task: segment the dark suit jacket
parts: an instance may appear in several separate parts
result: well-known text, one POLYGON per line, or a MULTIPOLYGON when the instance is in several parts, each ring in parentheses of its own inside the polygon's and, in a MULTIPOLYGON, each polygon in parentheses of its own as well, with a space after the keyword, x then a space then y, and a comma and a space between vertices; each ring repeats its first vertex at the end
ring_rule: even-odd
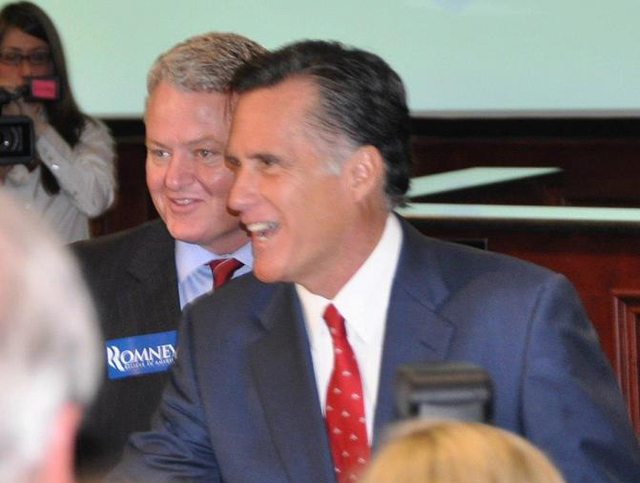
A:
MULTIPOLYGON (((132 229, 104 237, 76 243, 71 246, 77 256, 96 303, 105 340, 176 330, 180 316, 180 310, 174 250, 175 242, 160 219, 132 229)), ((113 465, 119 458, 127 437, 133 432, 148 429, 151 416, 159 401, 167 376, 165 372, 113 380, 107 379, 105 370, 105 379, 94 405, 90 410, 82 428, 78 451, 80 469, 104 470, 113 465)))
MULTIPOLYGON (((494 380, 494 424, 523 435, 545 450, 560 467, 569 483, 640 482, 640 451, 614 377, 574 290, 564 277, 527 263, 499 255, 427 239, 403 222, 404 241, 390 300, 383 350, 375 424, 374 445, 384 427, 394 420, 393 381, 397 365, 420 361, 468 361, 484 367, 494 380)), ((246 483, 335 483, 334 474, 301 308, 294 286, 286 283, 265 285, 249 274, 212 297, 206 297, 186 311, 179 337, 179 355, 150 432, 133 436, 125 452, 124 460, 112 475, 112 481, 172 481, 246 483)))

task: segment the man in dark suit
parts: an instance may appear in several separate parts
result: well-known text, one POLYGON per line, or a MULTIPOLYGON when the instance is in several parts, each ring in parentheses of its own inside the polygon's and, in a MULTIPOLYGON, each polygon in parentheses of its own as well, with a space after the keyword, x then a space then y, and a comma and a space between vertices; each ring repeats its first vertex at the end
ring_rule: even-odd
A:
POLYGON ((175 353, 176 330, 181 308, 214 287, 211 260, 230 260, 215 267, 221 282, 226 268, 227 275, 240 275, 251 270, 252 258, 248 236, 240 226, 238 217, 227 209, 226 201, 232 181, 232 173, 224 164, 224 154, 229 132, 231 99, 228 86, 237 67, 265 51, 254 42, 234 34, 209 33, 191 38, 160 56, 150 70, 145 118, 147 154, 146 165, 147 184, 160 219, 125 232, 73 245, 98 306, 104 336, 107 373, 104 386, 85 424, 79 448, 80 471, 101 472, 116 462, 129 434, 148 428, 151 415, 157 404, 175 353))
POLYGON ((238 95, 226 157, 236 176, 228 201, 252 235, 255 272, 188 308, 181 326, 179 355, 150 431, 132 437, 112 481, 173 481, 241 483, 354 482, 385 427, 394 420, 393 383, 396 367, 407 362, 466 361, 485 367, 494 381, 494 424, 524 435, 547 452, 571 483, 639 481, 640 451, 615 380, 573 288, 563 276, 508 257, 428 239, 391 212, 407 192, 409 169, 409 118, 402 81, 384 61, 373 54, 332 43, 306 41, 283 48, 239 70, 233 86, 238 95))

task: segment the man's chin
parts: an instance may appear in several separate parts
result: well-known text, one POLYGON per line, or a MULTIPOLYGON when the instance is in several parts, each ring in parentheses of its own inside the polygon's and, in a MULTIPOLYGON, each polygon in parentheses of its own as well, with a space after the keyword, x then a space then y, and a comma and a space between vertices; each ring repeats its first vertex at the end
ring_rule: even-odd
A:
POLYGON ((171 236, 175 239, 186 243, 202 245, 202 239, 199 233, 194 233, 193 230, 186 227, 174 224, 168 224, 167 228, 171 236))
POLYGON ((279 270, 275 270, 274 267, 268 265, 260 262, 259 260, 254 260, 254 265, 253 270, 256 277, 259 280, 265 283, 274 283, 284 281, 286 281, 283 273, 279 270))

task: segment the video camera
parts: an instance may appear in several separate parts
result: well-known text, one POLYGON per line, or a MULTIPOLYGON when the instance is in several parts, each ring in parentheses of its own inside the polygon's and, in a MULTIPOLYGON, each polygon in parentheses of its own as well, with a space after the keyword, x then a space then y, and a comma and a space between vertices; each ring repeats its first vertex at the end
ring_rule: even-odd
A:
MULTIPOLYGON (((25 164, 31 163, 35 157, 33 121, 27 116, 8 116, 0 115, 0 165, 25 164)), ((27 78, 25 85, 11 92, 0 87, 0 109, 10 102, 20 99, 30 102, 54 101, 60 98, 58 78, 51 76, 27 78)))
POLYGON ((464 362, 434 362, 402 365, 397 369, 395 393, 396 410, 400 418, 419 418, 442 419, 490 423, 492 419, 492 383, 489 374, 479 366, 464 362))

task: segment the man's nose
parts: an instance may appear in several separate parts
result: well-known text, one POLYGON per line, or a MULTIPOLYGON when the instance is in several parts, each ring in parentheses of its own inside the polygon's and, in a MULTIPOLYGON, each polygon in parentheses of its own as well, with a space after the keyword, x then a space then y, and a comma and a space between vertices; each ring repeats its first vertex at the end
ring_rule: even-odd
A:
POLYGON ((234 170, 234 180, 229 195, 228 202, 228 206, 232 211, 239 212, 245 211, 255 200, 257 198, 258 188, 258 183, 257 176, 249 169, 243 166, 234 170))
POLYGON ((178 153, 173 155, 172 159, 169 161, 165 175, 165 185, 171 189, 178 190, 192 183, 194 178, 194 168, 193 163, 189 160, 187 156, 178 153))

